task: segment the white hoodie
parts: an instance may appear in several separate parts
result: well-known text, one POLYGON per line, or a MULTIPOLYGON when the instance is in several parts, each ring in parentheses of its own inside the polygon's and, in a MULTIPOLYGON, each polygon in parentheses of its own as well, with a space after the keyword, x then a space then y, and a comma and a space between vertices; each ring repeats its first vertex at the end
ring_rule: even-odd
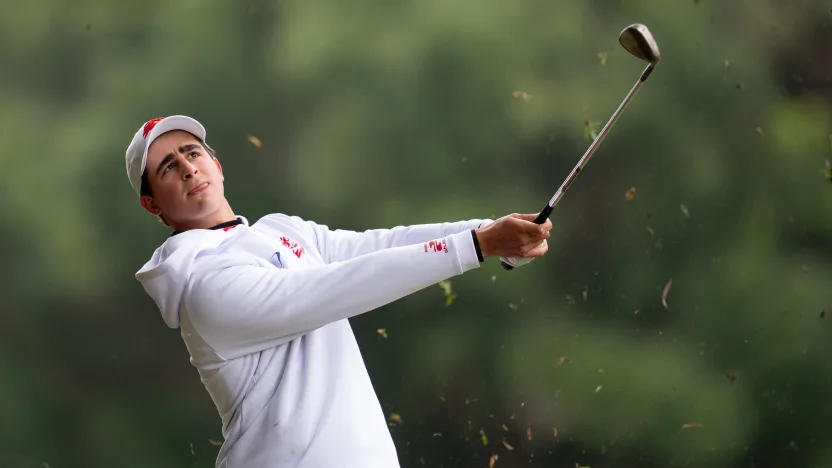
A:
POLYGON ((480 266, 470 230, 479 227, 487 219, 356 232, 337 230, 292 216, 272 214, 249 226, 246 219, 231 228, 191 230, 169 237, 135 275, 158 306, 168 327, 178 327, 196 368, 221 417, 224 441, 215 464, 220 468, 398 468, 397 452, 347 318, 381 307, 448 278, 480 266))

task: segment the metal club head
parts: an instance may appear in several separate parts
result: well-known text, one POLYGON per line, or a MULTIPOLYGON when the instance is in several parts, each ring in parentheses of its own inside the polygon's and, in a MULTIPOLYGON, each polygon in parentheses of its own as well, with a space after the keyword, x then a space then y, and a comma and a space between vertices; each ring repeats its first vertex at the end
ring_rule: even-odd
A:
POLYGON ((619 34, 619 42, 629 53, 640 59, 655 65, 660 61, 660 52, 657 44, 648 28, 645 25, 636 23, 628 26, 619 34))

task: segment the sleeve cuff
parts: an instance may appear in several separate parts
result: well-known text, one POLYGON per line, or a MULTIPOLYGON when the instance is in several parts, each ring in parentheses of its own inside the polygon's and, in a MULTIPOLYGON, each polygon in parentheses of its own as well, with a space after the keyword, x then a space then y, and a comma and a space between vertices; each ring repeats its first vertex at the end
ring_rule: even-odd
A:
POLYGON ((484 260, 478 240, 475 229, 470 230, 474 246, 476 252, 477 258, 481 264, 484 260))
POLYGON ((469 270, 478 268, 480 265, 473 239, 469 231, 465 231, 449 236, 447 239, 454 247, 461 270, 459 273, 463 273, 469 270))

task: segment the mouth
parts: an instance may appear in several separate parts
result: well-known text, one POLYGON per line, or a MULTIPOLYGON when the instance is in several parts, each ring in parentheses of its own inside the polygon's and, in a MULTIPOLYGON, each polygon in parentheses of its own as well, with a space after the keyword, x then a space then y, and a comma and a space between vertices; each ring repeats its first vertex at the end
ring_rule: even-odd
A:
POLYGON ((190 190, 188 193, 189 196, 197 194, 203 191, 208 187, 209 183, 208 182, 204 182, 199 184, 190 190))

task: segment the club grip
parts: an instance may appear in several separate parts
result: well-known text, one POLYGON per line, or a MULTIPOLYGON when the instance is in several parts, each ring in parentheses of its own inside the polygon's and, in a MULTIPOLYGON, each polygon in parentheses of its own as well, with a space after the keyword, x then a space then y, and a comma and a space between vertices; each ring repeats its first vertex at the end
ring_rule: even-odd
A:
MULTIPOLYGON (((542 224, 546 221, 553 211, 553 207, 547 204, 545 208, 539 213, 537 217, 533 222, 537 224, 542 224)), ((504 261, 501 261, 501 265, 503 269, 509 271, 515 268, 504 261)))
POLYGON ((539 213, 537 217, 534 221, 534 223, 539 224, 539 225, 544 223, 548 219, 551 214, 553 210, 553 207, 547 204, 545 208, 539 213))

